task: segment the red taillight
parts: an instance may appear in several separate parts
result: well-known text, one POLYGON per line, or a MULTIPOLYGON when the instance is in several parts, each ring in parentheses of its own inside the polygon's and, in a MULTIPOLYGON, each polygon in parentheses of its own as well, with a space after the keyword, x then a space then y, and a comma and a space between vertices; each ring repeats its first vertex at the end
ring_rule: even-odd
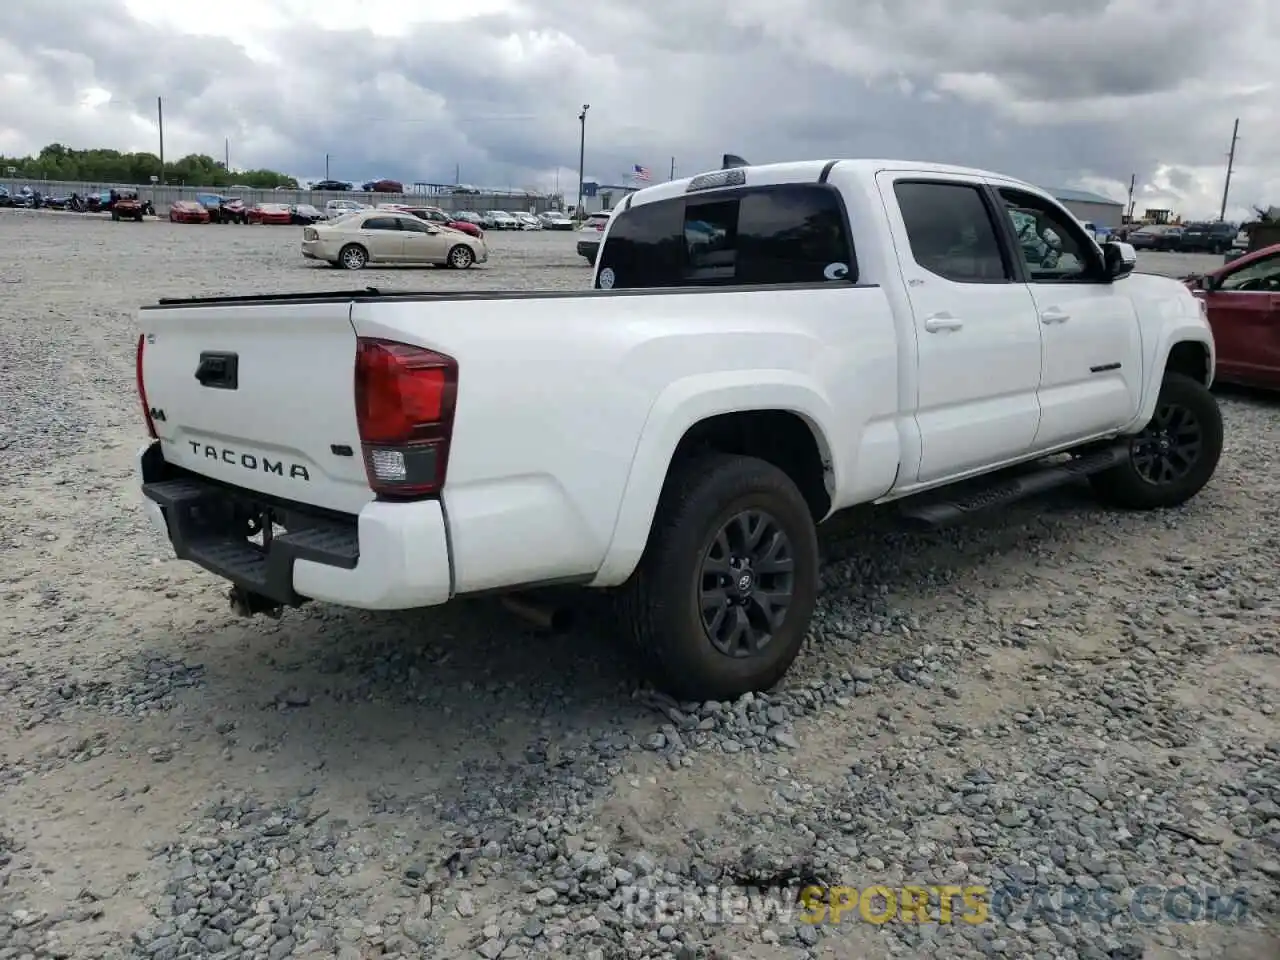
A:
POLYGON ((370 487, 382 497, 417 497, 438 493, 444 485, 456 398, 458 367, 455 359, 420 347, 382 339, 358 338, 355 369, 355 396, 357 420, 370 487))
POLYGON ((144 358, 145 334, 140 334, 137 342, 135 370, 137 390, 141 404, 149 436, 154 439, 158 438, 146 393, 143 374, 144 358))

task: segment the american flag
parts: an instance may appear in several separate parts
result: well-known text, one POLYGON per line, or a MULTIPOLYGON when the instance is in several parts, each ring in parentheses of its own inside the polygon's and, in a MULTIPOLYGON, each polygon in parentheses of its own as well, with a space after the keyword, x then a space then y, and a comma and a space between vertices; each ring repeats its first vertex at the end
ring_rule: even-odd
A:
POLYGON ((651 180, 651 173, 648 167, 637 164, 633 166, 633 172, 632 176, 634 180, 646 182, 651 180))

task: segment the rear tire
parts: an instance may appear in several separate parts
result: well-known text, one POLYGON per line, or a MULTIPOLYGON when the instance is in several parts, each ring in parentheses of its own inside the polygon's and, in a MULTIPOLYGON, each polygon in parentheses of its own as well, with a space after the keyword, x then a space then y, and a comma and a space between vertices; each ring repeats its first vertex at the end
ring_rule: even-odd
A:
POLYGON ((339 262, 342 267, 348 270, 357 270, 362 269, 368 264, 368 255, 366 250, 358 244, 348 244, 342 248, 339 254, 339 262))
POLYGON ((1203 384, 1182 374, 1170 372, 1165 375, 1152 419, 1140 434, 1130 438, 1130 454, 1126 462, 1089 478, 1095 493, 1103 502, 1128 509, 1147 510, 1179 506, 1198 494, 1213 476, 1220 458, 1223 444, 1223 427, 1220 410, 1215 398, 1203 384))
POLYGON ((675 463, 664 485, 646 548, 634 574, 619 591, 618 606, 639 655, 655 685, 681 700, 724 700, 773 687, 791 667, 804 641, 816 601, 819 567, 816 527, 806 503, 793 481, 777 467, 756 458, 713 453, 675 463), (752 531, 760 542, 749 542, 752 531))

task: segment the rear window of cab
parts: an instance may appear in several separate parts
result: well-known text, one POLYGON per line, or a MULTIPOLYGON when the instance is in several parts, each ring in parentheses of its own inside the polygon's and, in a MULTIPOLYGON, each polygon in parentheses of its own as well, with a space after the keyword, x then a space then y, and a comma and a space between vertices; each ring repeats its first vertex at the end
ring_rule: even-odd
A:
POLYGON ((597 288, 645 288, 708 285, 764 285, 857 281, 857 266, 842 200, 835 188, 819 184, 790 184, 774 186, 716 191, 699 196, 681 197, 633 206, 616 214, 600 255, 597 288))

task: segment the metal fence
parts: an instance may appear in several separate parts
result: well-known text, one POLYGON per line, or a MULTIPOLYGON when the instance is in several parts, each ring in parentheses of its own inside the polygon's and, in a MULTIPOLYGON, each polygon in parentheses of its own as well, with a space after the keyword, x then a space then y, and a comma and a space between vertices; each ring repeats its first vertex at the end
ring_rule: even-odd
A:
POLYGON ((105 182, 30 180, 8 178, 0 181, 14 195, 26 185, 45 196, 68 197, 73 193, 84 195, 113 189, 135 189, 143 200, 149 200, 162 215, 174 201, 194 198, 198 192, 240 197, 247 206, 257 203, 310 204, 322 208, 329 199, 344 199, 372 205, 394 203, 423 206, 437 206, 447 211, 468 210, 479 212, 490 210, 539 213, 551 209, 553 197, 544 196, 512 196, 508 194, 372 193, 360 191, 340 192, 280 189, 254 189, 233 191, 225 188, 179 185, 135 185, 105 182))

